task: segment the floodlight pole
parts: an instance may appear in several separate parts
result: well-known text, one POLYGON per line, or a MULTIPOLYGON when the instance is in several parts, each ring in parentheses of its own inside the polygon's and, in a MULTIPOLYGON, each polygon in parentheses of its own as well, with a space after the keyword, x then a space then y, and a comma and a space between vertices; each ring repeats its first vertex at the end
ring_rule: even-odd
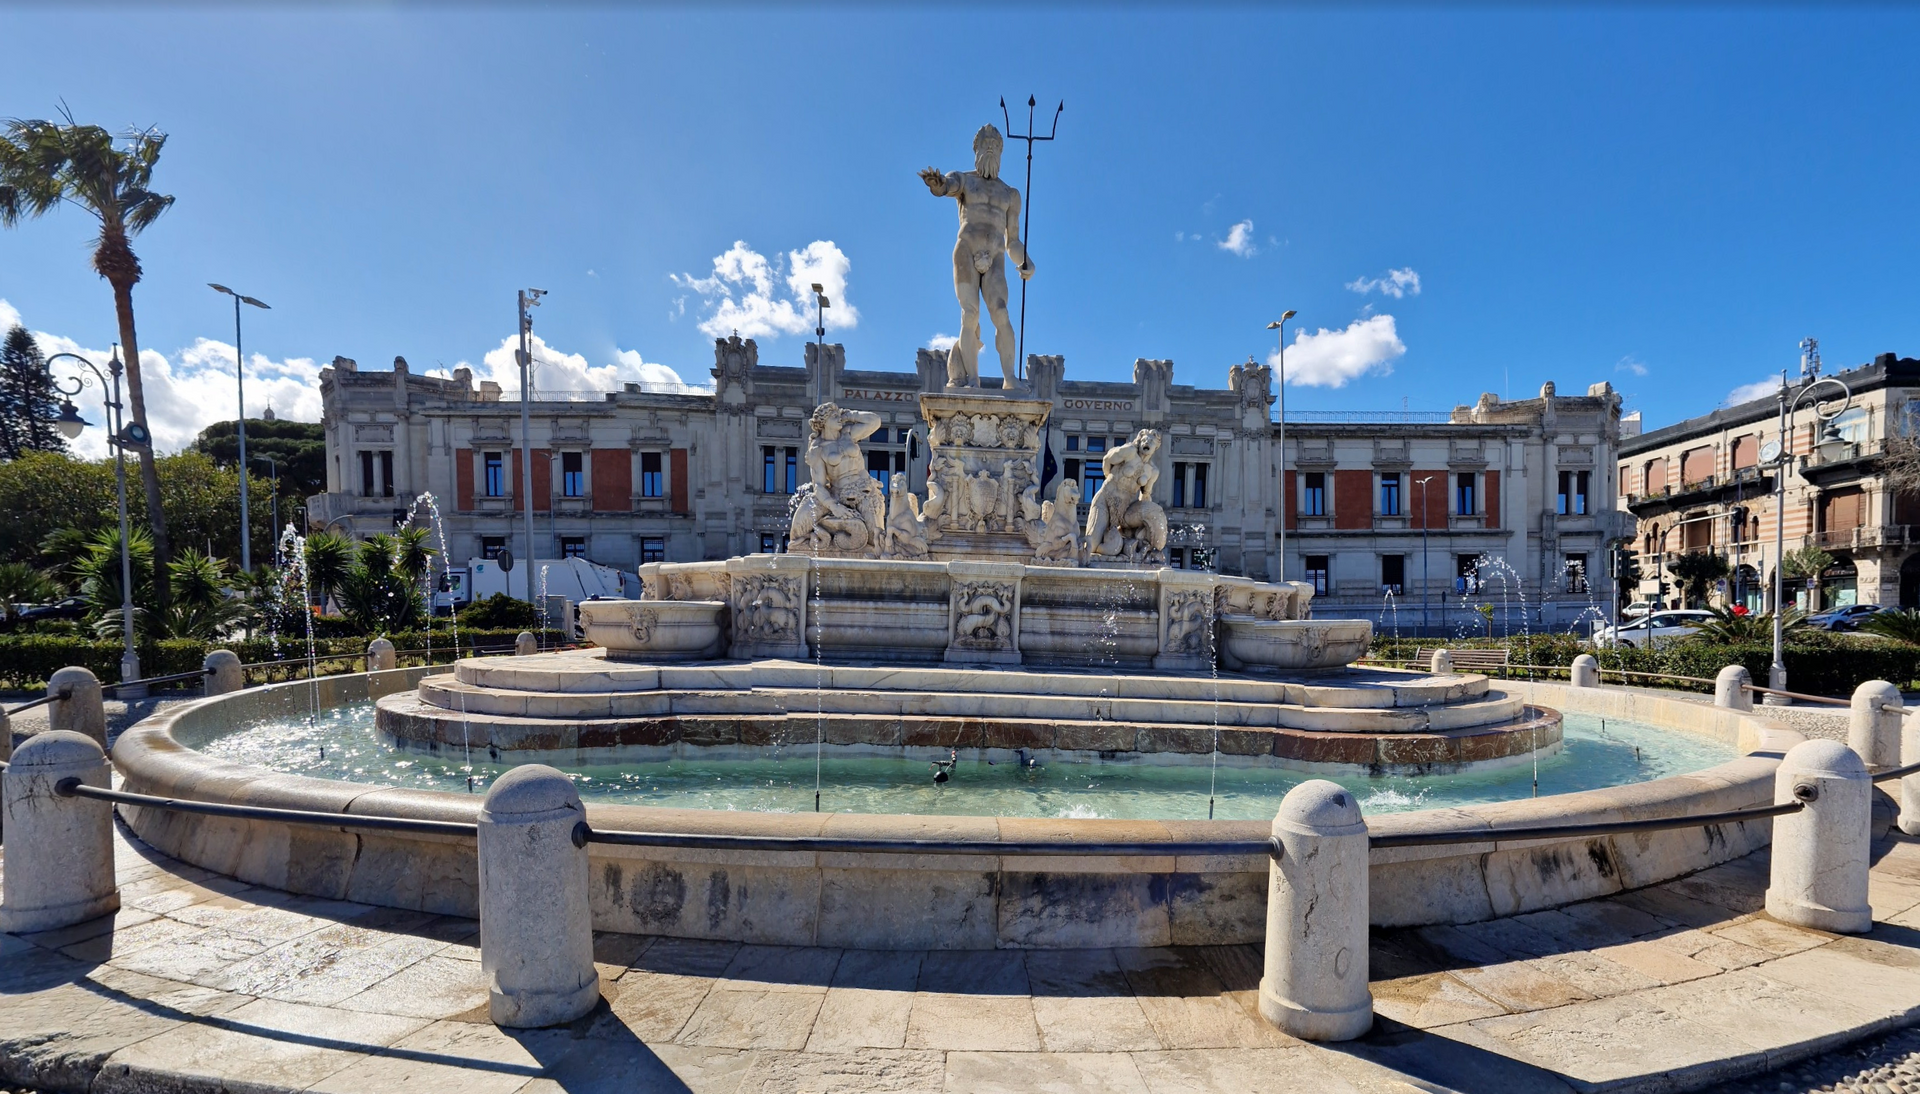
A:
POLYGON ((220 293, 233 297, 234 303, 237 395, 239 404, 236 424, 238 449, 240 524, 240 565, 243 572, 251 573, 249 495, 245 427, 244 384, 244 356, 242 348, 241 304, 245 303, 269 311, 270 306, 255 298, 237 292, 218 283, 209 283, 209 287, 220 293))
POLYGON ((526 552, 526 601, 537 608, 533 572, 535 568, 533 474, 530 419, 531 349, 530 339, 532 324, 530 308, 538 305, 546 290, 526 289, 517 293, 519 344, 516 357, 519 368, 522 428, 522 478, 524 525, 526 552))
POLYGON ((1278 435, 1281 500, 1281 511, 1278 525, 1279 581, 1287 581, 1286 521, 1292 514, 1288 498, 1289 473, 1287 469, 1285 444, 1284 393, 1285 382, 1284 351, 1285 347, 1284 324, 1298 313, 1288 308, 1279 319, 1269 323, 1266 328, 1277 331, 1278 363, 1278 435))

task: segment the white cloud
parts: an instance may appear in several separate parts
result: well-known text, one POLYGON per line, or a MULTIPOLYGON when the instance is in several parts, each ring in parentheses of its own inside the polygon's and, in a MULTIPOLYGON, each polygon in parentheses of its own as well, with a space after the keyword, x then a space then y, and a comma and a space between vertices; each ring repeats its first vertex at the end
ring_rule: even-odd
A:
POLYGON ((927 347, 935 351, 944 352, 948 350, 957 343, 957 336, 940 333, 936 333, 930 337, 927 343, 927 347))
POLYGON ((1361 277, 1345 285, 1349 290, 1363 294, 1375 292, 1397 299, 1421 294, 1421 279, 1417 272, 1410 267, 1391 269, 1380 278, 1361 277))
POLYGON ((688 274, 669 275, 674 282, 701 295, 711 311, 698 326, 707 335, 720 339, 737 331, 743 337, 760 338, 785 334, 808 334, 815 328, 815 307, 810 285, 818 282, 831 303, 824 313, 824 326, 830 330, 851 329, 857 325, 859 312, 847 299, 848 258, 832 241, 816 240, 801 250, 789 252, 770 261, 740 240, 713 261, 713 274, 701 279, 688 274), (776 282, 784 282, 784 293, 776 290, 776 282))
POLYGON ((1630 354, 1621 358, 1614 367, 1615 372, 1627 372, 1637 377, 1643 377, 1649 374, 1649 368, 1645 363, 1638 360, 1630 354))
MULTIPOLYGON (((639 351, 615 349, 613 363, 594 366, 581 354, 563 352, 552 347, 536 334, 532 339, 533 376, 532 387, 535 392, 608 392, 620 390, 624 383, 634 381, 673 388, 706 390, 699 385, 689 385, 670 367, 654 362, 645 361, 639 351)), ((520 385, 514 354, 518 339, 508 335, 494 348, 485 353, 479 366, 462 364, 473 369, 476 381, 490 379, 498 383, 510 398, 517 398, 520 385)))
POLYGON ((1219 248, 1243 258, 1250 257, 1257 253, 1257 247, 1253 241, 1253 222, 1247 218, 1232 225, 1226 238, 1216 242, 1219 248))
POLYGON ((1729 392, 1725 405, 1732 406, 1764 398, 1774 397, 1782 385, 1781 377, 1776 376, 1736 387, 1729 392))
POLYGON ((4 299, 0 299, 0 335, 16 326, 21 325, 21 316, 17 309, 4 299))
MULTIPOLYGON (((1323 328, 1311 334, 1301 329, 1288 349, 1286 365, 1286 381, 1299 386, 1341 387, 1350 381, 1369 374, 1390 374, 1392 361, 1405 354, 1407 348, 1398 336, 1393 316, 1382 314, 1356 320, 1344 329, 1331 330, 1323 328)), ((1278 365, 1278 353, 1269 354, 1269 365, 1278 365)))

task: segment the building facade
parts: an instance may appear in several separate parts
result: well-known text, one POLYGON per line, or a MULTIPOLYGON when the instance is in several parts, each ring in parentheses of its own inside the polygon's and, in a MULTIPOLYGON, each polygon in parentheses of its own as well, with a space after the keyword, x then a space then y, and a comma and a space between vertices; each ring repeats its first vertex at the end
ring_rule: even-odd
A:
MULTIPOLYGON (((1779 397, 1768 396, 1642 434, 1619 446, 1620 502, 1636 521, 1634 544, 1641 577, 1640 596, 1672 602, 1679 596, 1669 568, 1678 556, 1697 553, 1717 554, 1727 561, 1729 576, 1715 587, 1709 602, 1770 610, 1779 530, 1786 555, 1816 547, 1832 556, 1834 563, 1810 582, 1789 565, 1789 606, 1815 608, 1864 603, 1920 607, 1920 499, 1893 481, 1887 456, 1912 442, 1915 421, 1920 418, 1920 361, 1888 353, 1835 377, 1851 389, 1851 405, 1832 422, 1832 436, 1823 436, 1812 398, 1804 401, 1781 429, 1779 397), (1770 441, 1781 444, 1783 464, 1764 461, 1770 441), (1775 503, 1782 469, 1786 486, 1783 515, 1775 503)), ((1798 394, 1804 380, 1784 389, 1789 400, 1798 394)))
MULTIPOLYGON (((1156 499, 1168 511, 1170 565, 1316 583, 1320 615, 1363 615, 1412 634, 1408 605, 1460 591, 1461 558, 1494 558, 1505 582, 1518 584, 1536 624, 1563 625, 1593 600, 1588 582, 1565 579, 1568 565, 1590 576, 1611 535, 1618 399, 1604 383, 1582 396, 1503 403, 1490 395, 1432 421, 1293 422, 1286 427, 1288 501, 1283 504, 1272 370, 1252 361, 1228 368, 1224 389, 1175 384, 1172 361, 1139 359, 1131 383, 1067 381, 1061 357, 1029 357, 1032 397, 1052 402, 1042 475, 1077 478, 1091 499, 1104 452, 1146 427, 1165 434, 1156 499), (1283 511, 1289 545, 1284 573, 1277 550, 1283 511)), ((625 570, 651 561, 694 561, 784 550, 792 497, 807 480, 805 452, 810 414, 823 401, 879 414, 886 425, 864 444, 870 471, 889 489, 895 472, 923 494, 929 453, 917 397, 945 389, 944 356, 921 349, 912 372, 849 371, 842 345, 806 343, 800 367, 761 364, 754 340, 717 340, 711 390, 631 383, 609 393, 537 393, 530 412, 536 554, 543 558, 576 555, 625 570)), ((363 536, 391 529, 425 492, 435 496, 454 560, 523 550, 520 401, 462 368, 449 379, 416 375, 397 357, 391 372, 366 372, 338 357, 321 375, 328 471, 327 492, 309 499, 308 525, 363 536)))

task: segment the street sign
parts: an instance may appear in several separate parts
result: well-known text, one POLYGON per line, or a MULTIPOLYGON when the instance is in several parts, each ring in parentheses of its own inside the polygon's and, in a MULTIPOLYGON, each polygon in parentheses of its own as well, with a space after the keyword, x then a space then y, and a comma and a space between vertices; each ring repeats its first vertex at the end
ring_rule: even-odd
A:
POLYGON ((496 562, 503 572, 511 573, 514 565, 514 557, 510 549, 502 548, 495 557, 496 562))

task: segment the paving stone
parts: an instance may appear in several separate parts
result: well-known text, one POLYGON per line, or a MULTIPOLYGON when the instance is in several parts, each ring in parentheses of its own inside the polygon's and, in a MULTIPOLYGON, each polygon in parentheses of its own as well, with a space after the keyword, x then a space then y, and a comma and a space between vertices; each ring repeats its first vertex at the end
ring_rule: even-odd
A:
POLYGON ((1657 936, 1648 940, 1654 944, 1699 962, 1713 966, 1724 971, 1748 967, 1769 960, 1772 956, 1765 951, 1700 930, 1686 929, 1657 936))
POLYGON ((1499 1048, 1490 1047, 1492 1042, 1465 1023, 1422 1032, 1382 1017, 1365 1037, 1339 1045, 1339 1051, 1417 1082, 1416 1089, 1429 1092, 1446 1091, 1467 1094, 1568 1094, 1575 1088, 1562 1077, 1499 1048))
POLYGON ((107 1060, 118 1051, 178 1027, 175 1014, 107 995, 89 984, 70 982, 40 986, 28 993, 0 992, 0 1079, 47 1090, 87 1090, 107 1060))
POLYGON ((594 961, 600 966, 600 973, 605 979, 616 980, 629 969, 640 956, 656 939, 652 936, 607 932, 593 932, 594 961))
POLYGON ((725 971, 742 944, 733 942, 661 937, 655 940, 635 961, 632 967, 648 971, 718 979, 725 971))
POLYGON ((1051 1052, 1125 1051, 1160 1047, 1159 1040, 1111 950, 1028 951, 1025 958, 1033 995, 1033 1009, 1044 1047, 1051 1052))
POLYGON ((131 1003, 173 1012, 175 1017, 215 1014, 231 1010, 251 1001, 251 997, 127 970, 111 965, 98 965, 87 970, 85 979, 131 1003))
POLYGON ((893 1049, 904 1047, 915 986, 924 954, 917 951, 896 952, 851 950, 843 952, 805 1048, 810 1052, 844 1052, 862 1048, 893 1049))
POLYGON ((1885 920, 1920 906, 1920 881, 1869 875, 1869 902, 1876 920, 1885 920))
POLYGON ((1578 938, 1583 948, 1625 942, 1664 930, 1670 925, 1656 916, 1627 904, 1609 900, 1579 902, 1558 910, 1581 927, 1578 938))
POLYGON ((101 916, 64 928, 26 934, 21 937, 43 948, 55 950, 77 942, 126 931, 137 925, 157 918, 159 914, 139 909, 123 908, 114 914, 101 916))
MULTIPOLYGON (((112 955, 110 963, 123 968, 169 979, 197 982, 198 978, 219 971, 262 952, 266 945, 253 939, 230 936, 218 931, 194 928, 199 933, 140 947, 129 953, 112 955)), ((68 949, 80 956, 91 943, 80 943, 68 949)))
POLYGON ((394 1042, 384 1051, 363 1057, 328 1076, 309 1089, 315 1094, 366 1094, 370 1091, 404 1091, 408 1094, 512 1094, 544 1071, 543 1057, 556 1063, 573 1045, 569 1031, 503 1031, 491 1025, 444 1021, 433 1023, 394 1042))
POLYGON ((1719 938, 1737 942, 1774 955, 1783 956, 1826 944, 1837 936, 1825 932, 1797 927, 1763 915, 1746 918, 1725 926, 1708 929, 1708 933, 1719 938))
POLYGON ((1619 894, 1612 899, 1620 903, 1643 911, 1668 924, 1703 929, 1722 924, 1741 915, 1729 908, 1676 890, 1667 885, 1660 885, 1619 894))
POLYGON ((1116 951, 1117 958, 1162 1046, 1169 1049, 1249 1047, 1275 1047, 1292 1041, 1269 1024, 1252 1016, 1227 994, 1218 977, 1189 953, 1178 950, 1147 950, 1129 949, 1116 951))
POLYGON ((1695 1023, 1668 1012, 1641 1005, 1631 996, 1578 1003, 1549 1010, 1483 1019, 1436 1031, 1491 1051, 1509 1053, 1580 1084, 1597 1085, 1641 1077, 1685 1073, 1691 1081, 1705 1081, 1764 1063, 1764 1055, 1757 1050, 1730 1049, 1728 1031, 1715 1025, 1695 1023))
POLYGON ((1637 998, 1642 1004, 1654 1006, 1693 1022, 1721 1029, 1726 1037, 1766 1051, 1772 1059, 1788 1048, 1800 1053, 1845 1039, 1856 1029, 1883 1017, 1869 1004, 1853 1001, 1835 993, 1809 992, 1768 977, 1765 965, 1650 991, 1637 998))
POLYGON ((402 934, 384 934, 337 924, 279 945, 224 968, 201 975, 195 981, 221 989, 290 1002, 324 1004, 338 1003, 360 993, 446 947, 444 943, 402 934))
POLYGON ((1508 961, 1455 970, 1452 974, 1470 988, 1513 1012, 1544 1010, 1592 998, 1590 994, 1556 975, 1527 962, 1508 961))
POLYGON ((613 1012, 635 1036, 647 1043, 662 1043, 675 1039, 707 996, 714 983, 714 978, 634 969, 624 974, 608 994, 609 1004, 613 1012))
POLYGON ((428 1024, 422 1019, 357 1013, 257 999, 225 1015, 175 1027, 120 1050, 109 1059, 90 1089, 95 1094, 160 1094, 210 1083, 229 1091, 303 1089, 428 1024))
POLYGON ((1030 990, 1024 958, 1021 952, 1010 950, 980 951, 928 951, 921 965, 918 987, 919 991, 950 994, 1026 996, 1030 990))
POLYGON ((708 992, 675 1040, 680 1044, 725 1048, 798 1050, 804 1048, 824 997, 824 993, 765 990, 719 990, 708 992))
POLYGON ((57 947, 65 955, 87 962, 103 962, 112 960, 117 956, 131 954, 146 946, 169 942, 207 937, 207 929, 168 918, 152 916, 125 928, 108 933, 85 934, 79 939, 57 947))
POLYGON ((487 983, 477 962, 459 960, 435 954, 404 968, 358 993, 339 1001, 336 1005, 348 1010, 438 1018, 471 1010, 488 1004, 487 983))
POLYGON ((757 1052, 736 1088, 744 1094, 786 1094, 795 1090, 815 1094, 934 1094, 946 1088, 945 1054, 932 1051, 870 1051, 857 1053, 808 1051, 804 1052, 757 1052))
POLYGON ((1148 1088, 1129 1053, 1087 1053, 949 1052, 946 1056, 946 1089, 984 1094, 1029 1094, 1036 1091, 1062 1094, 1108 1092, 1116 1094, 1148 1094, 1148 1088))
MULTIPOLYGON (((1322 1056, 1298 1045, 1281 1048, 1217 1050, 1142 1051, 1132 1054, 1132 1062, 1149 1094, 1186 1094, 1193 1091, 1214 1091, 1252 1094, 1360 1094, 1360 1088, 1326 1065, 1322 1056)), ((1410 1094, 1415 1088, 1401 1082, 1400 1088, 1410 1094)))
POLYGON ((1920 1014, 1920 969, 1880 963, 1828 946, 1781 958, 1755 970, 1760 975, 1802 989, 1840 998, 1879 1014, 1909 1018, 1920 1014))
POLYGON ((1468 987, 1450 974, 1435 973, 1422 976, 1374 982, 1370 985, 1376 1014, 1411 1027, 1424 1029, 1508 1013, 1505 1008, 1468 987))
POLYGON ((1593 998, 1603 998, 1658 986, 1660 981, 1629 966, 1617 963, 1585 951, 1574 951, 1531 959, 1528 963, 1549 976, 1574 988, 1593 998))
POLYGON ((830 948, 745 945, 738 950, 715 988, 722 990, 745 990, 825 992, 839 964, 842 951, 830 948))
POLYGON ((1592 955, 1630 968, 1661 984, 1672 984, 1718 974, 1724 971, 1720 967, 1685 956, 1676 950, 1645 940, 1598 948, 1592 951, 1592 955))
POLYGON ((633 1094, 653 1091, 700 1094, 734 1094, 759 1053, 726 1049, 697 1048, 670 1044, 649 1046, 629 1037, 610 1041, 599 1038, 581 1046, 547 1068, 547 1075, 530 1081, 515 1094, 633 1094))
POLYGON ((972 1051, 1040 1051, 1042 1045, 1032 1000, 1023 994, 974 995, 924 992, 913 995, 906 1040, 906 1048, 972 1051))
MULTIPOLYGON (((1540 928, 1540 918, 1545 912, 1506 918, 1459 926, 1456 930, 1499 953, 1506 959, 1521 959, 1565 952, 1569 943, 1540 928)), ((1571 927, 1572 921, 1559 918, 1571 927)))

